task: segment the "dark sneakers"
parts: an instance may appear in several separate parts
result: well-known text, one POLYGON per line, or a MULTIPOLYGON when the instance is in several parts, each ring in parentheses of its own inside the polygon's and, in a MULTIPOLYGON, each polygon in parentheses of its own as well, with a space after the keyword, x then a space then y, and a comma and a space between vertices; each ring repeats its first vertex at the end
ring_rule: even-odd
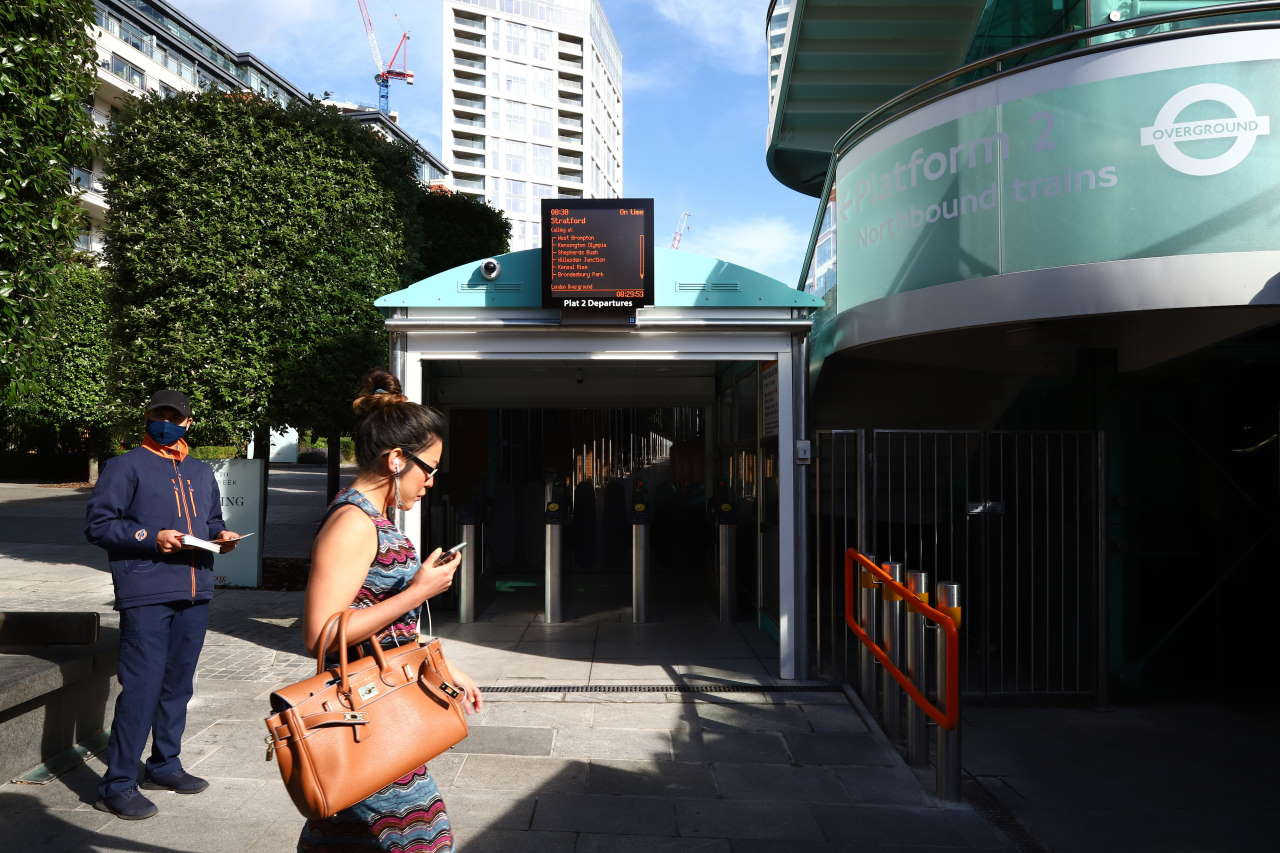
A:
POLYGON ((147 772, 141 787, 150 790, 169 790, 182 794, 196 794, 205 790, 210 786, 207 781, 183 771, 172 775, 154 776, 147 772))
POLYGON ((122 819, 131 820, 141 820, 154 816, 158 811, 156 806, 134 787, 123 793, 108 795, 103 797, 94 803, 94 808, 100 811, 111 813, 122 819))

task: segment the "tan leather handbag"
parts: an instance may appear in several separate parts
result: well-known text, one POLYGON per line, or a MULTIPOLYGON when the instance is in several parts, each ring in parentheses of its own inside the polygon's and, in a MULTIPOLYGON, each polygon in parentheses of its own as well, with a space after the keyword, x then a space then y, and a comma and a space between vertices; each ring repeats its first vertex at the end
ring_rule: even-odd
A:
POLYGON ((305 817, 324 818, 365 799, 461 741, 468 733, 461 701, 462 691, 451 684, 439 640, 413 642, 384 651, 375 636, 369 642, 374 654, 349 662, 347 625, 354 610, 349 609, 330 617, 321 633, 317 651, 317 675, 271 693, 272 716, 267 717, 267 761, 274 753, 285 785, 297 808, 305 817), (327 670, 323 664, 335 624, 339 654, 338 666, 327 670))

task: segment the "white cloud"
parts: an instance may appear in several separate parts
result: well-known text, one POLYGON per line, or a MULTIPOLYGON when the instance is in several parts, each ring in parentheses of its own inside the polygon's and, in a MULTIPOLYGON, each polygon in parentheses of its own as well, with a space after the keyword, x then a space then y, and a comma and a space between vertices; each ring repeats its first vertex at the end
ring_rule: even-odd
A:
POLYGON ((765 17, 768 5, 767 0, 661 0, 655 0, 655 6, 659 14, 686 31, 688 36, 709 52, 710 58, 721 62, 730 70, 744 74, 764 73, 766 68, 765 33, 765 17))
POLYGON ((761 217, 726 223, 715 223, 703 228, 698 228, 696 215, 691 222, 695 227, 682 237, 681 249, 696 253, 729 261, 773 277, 789 285, 794 285, 799 278, 800 269, 810 234, 789 221, 778 217, 761 217))

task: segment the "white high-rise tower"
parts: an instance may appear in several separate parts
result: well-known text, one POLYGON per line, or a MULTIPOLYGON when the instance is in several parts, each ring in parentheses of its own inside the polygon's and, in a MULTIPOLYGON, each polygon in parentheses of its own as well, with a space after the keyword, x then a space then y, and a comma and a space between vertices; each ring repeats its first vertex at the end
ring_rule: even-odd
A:
POLYGON ((451 185, 456 191, 481 197, 507 214, 513 225, 512 251, 540 247, 540 198, 609 198, 623 195, 623 117, 621 55, 599 0, 444 0, 442 35, 442 157, 452 173, 451 185))

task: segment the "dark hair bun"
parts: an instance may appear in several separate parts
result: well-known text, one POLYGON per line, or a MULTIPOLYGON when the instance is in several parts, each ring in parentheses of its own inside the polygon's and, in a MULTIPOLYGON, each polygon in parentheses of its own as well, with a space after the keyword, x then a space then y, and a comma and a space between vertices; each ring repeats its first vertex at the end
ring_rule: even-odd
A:
POLYGON ((352 403, 353 410, 360 416, 365 416, 383 408, 408 401, 398 378, 388 370, 379 368, 368 373, 362 382, 360 393, 352 403))

